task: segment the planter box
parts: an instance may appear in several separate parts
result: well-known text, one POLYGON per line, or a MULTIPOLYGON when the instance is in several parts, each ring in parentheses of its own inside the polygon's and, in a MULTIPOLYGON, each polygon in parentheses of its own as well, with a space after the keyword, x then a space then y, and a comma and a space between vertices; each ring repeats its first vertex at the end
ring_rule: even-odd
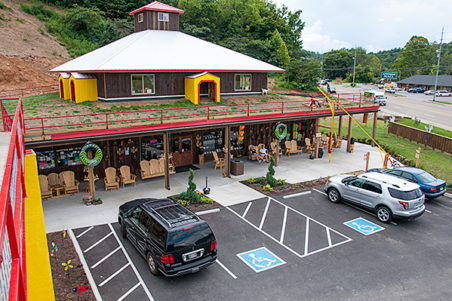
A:
POLYGON ((235 160, 231 161, 231 174, 236 176, 239 175, 243 175, 244 173, 244 162, 238 161, 239 160, 235 160))

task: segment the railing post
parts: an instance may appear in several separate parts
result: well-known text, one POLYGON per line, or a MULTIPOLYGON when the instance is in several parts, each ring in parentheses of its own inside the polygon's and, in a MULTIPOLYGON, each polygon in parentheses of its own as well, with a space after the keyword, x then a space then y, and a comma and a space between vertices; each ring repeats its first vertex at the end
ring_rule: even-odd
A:
POLYGON ((210 118, 210 106, 208 106, 207 109, 207 120, 211 119, 210 118))
POLYGON ((41 120, 42 131, 42 135, 44 135, 44 123, 43 118, 40 118, 41 120))
POLYGON ((250 105, 248 102, 247 116, 249 117, 250 115, 250 105))
POLYGON ((109 129, 109 124, 108 113, 106 113, 106 129, 109 129))
POLYGON ((361 94, 360 92, 359 104, 359 108, 361 108, 361 94))
POLYGON ((284 111, 284 102, 282 102, 282 110, 281 112, 283 115, 284 111))
POLYGON ((161 120, 161 124, 163 124, 163 109, 161 109, 161 117, 160 115, 161 120))

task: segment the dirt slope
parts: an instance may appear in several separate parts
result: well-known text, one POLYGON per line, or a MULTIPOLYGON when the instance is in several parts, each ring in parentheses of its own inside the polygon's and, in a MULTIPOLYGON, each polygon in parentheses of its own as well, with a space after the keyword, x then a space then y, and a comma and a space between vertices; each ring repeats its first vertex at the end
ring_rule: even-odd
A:
POLYGON ((57 85, 56 76, 47 71, 69 60, 69 55, 66 49, 52 36, 46 31, 44 23, 19 9, 19 1, 1 0, 8 8, 4 9, 0 9, 0 91, 13 89, 34 87, 54 84, 57 85))

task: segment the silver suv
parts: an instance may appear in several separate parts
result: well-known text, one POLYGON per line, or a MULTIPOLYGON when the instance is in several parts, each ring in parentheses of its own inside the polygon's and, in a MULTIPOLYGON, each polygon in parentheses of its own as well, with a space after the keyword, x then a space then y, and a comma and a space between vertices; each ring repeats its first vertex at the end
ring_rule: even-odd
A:
POLYGON ((419 185, 410 182, 387 174, 383 174, 375 172, 369 172, 358 176, 348 175, 340 175, 329 178, 324 188, 329 200, 334 203, 340 202, 342 199, 372 211, 376 212, 377 217, 381 222, 388 223, 394 218, 405 219, 413 219, 423 214, 425 210, 424 201, 424 195, 420 189, 419 185))

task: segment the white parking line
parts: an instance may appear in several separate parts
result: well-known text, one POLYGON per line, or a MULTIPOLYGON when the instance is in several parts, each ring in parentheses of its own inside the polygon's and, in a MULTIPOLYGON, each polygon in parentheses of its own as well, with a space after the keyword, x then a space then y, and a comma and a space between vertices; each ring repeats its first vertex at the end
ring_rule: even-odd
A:
POLYGON ((285 207, 285 209, 284 213, 282 229, 281 230, 280 243, 283 243, 284 239, 286 224, 287 219, 288 207, 285 207))
POLYGON ((227 268, 217 259, 216 261, 220 266, 221 267, 234 279, 237 279, 237 276, 234 274, 227 268))
POLYGON ((89 268, 89 267, 83 255, 83 253, 77 240, 76 237, 73 232, 72 229, 70 229, 67 231, 72 241, 77 254, 81 262, 89 283, 91 287, 93 293, 97 301, 102 301, 102 299, 94 280, 89 268))
POLYGON ((121 268, 114 273, 98 285, 100 287, 101 287, 107 283, 122 271, 130 265, 130 263, 125 264, 122 268, 121 268))
POLYGON ((114 233, 110 233, 108 234, 98 241, 91 246, 83 252, 85 253, 89 251, 102 242, 114 233))
POLYGON ((331 246, 332 244, 331 237, 330 233, 329 228, 326 228, 327 235, 328 245, 331 246))
POLYGON ((140 286, 140 282, 138 282, 138 283, 123 295, 116 301, 122 301, 124 299, 139 286, 140 286))
POLYGON ((270 198, 269 196, 267 203, 262 217, 261 220, 259 227, 259 229, 262 229, 264 223, 268 210, 270 203, 270 198))
POLYGON ((283 196, 284 199, 291 198, 303 195, 306 195, 311 193, 311 191, 303 191, 305 192, 296 193, 288 195, 283 196))
POLYGON ((78 235, 77 234, 76 238, 79 238, 88 232, 92 229, 93 229, 93 226, 89 227, 89 228, 78 235))
POLYGON ((121 248, 119 247, 117 247, 117 248, 104 257, 95 264, 92 267, 91 265, 91 269, 94 269, 95 268, 100 264, 111 256, 118 250, 121 248))
POLYGON ((120 246, 129 263, 133 270, 135 274, 139 280, 145 292, 149 299, 149 300, 154 301, 154 299, 144 282, 141 276, 138 272, 132 261, 129 256, 124 247, 113 228, 111 224, 108 224, 108 225, 113 233, 114 236, 116 240, 120 246))
POLYGON ((269 197, 269 199, 274 201, 289 209, 298 214, 324 227, 329 229, 334 232, 343 237, 345 240, 339 243, 308 253, 307 253, 305 249, 305 254, 302 255, 292 249, 266 232, 259 228, 249 221, 230 208, 226 207, 228 210, 240 218, 251 226, 283 247, 298 257, 301 258, 317 253, 324 250, 338 246, 347 242, 352 241, 352 239, 345 235, 335 230, 330 228, 323 224, 309 217, 295 209, 292 208, 282 203, 275 199, 269 197))
POLYGON ((314 188, 311 190, 313 190, 326 196, 327 194, 324 192, 314 188))
POLYGON ((305 242, 304 255, 308 254, 308 250, 309 236, 309 220, 311 219, 307 218, 306 219, 306 223, 305 238, 305 242))
POLYGON ((252 202, 249 202, 249 203, 246 208, 244 214, 243 212, 242 218, 246 218, 245 217, 250 208, 252 204, 252 202))
POLYGON ((425 212, 429 213, 433 213, 429 210, 425 209, 425 212))

